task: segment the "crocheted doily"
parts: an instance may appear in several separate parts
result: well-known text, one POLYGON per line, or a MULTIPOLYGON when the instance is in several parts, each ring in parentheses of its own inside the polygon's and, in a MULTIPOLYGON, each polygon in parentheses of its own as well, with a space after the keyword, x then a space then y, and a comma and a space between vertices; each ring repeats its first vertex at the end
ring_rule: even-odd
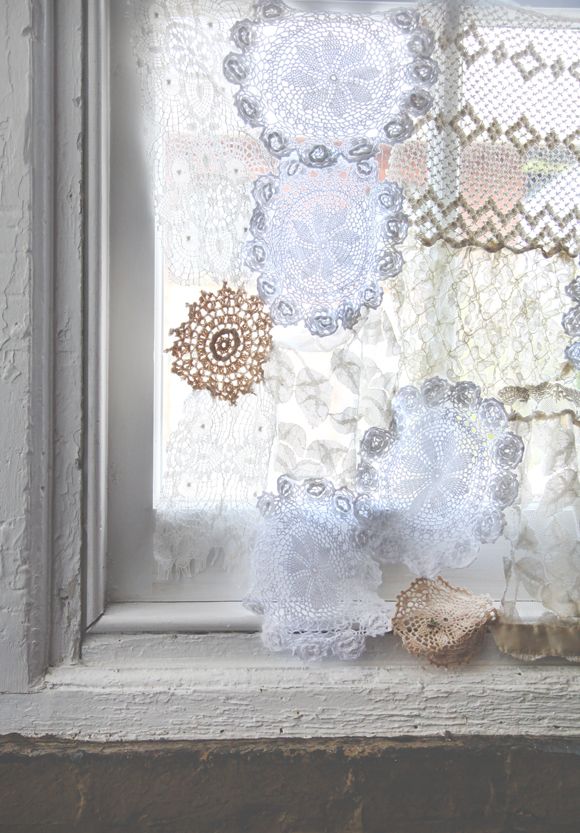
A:
POLYGON ((466 589, 452 585, 439 576, 434 580, 422 578, 414 580, 411 585, 397 596, 395 614, 392 621, 393 632, 400 636, 406 649, 415 656, 427 658, 433 665, 447 667, 467 663, 480 648, 487 624, 497 618, 491 597, 475 595, 466 589))
POLYGON ((364 649, 366 637, 384 634, 390 627, 386 604, 376 592, 381 582, 380 569, 369 555, 364 525, 357 517, 355 496, 346 489, 337 489, 326 479, 311 479, 299 482, 282 475, 278 480, 276 495, 264 494, 257 504, 263 518, 252 558, 253 586, 244 603, 248 607, 264 616, 262 635, 265 646, 272 650, 286 650, 305 659, 319 659, 330 654, 345 660, 358 658, 364 649))
POLYGON ((252 238, 246 247, 246 264, 261 273, 258 279, 259 296, 269 305, 273 323, 287 326, 302 320, 313 335, 325 336, 335 332, 339 324, 349 328, 356 322, 363 306, 375 308, 381 304, 382 292, 379 281, 396 276, 402 268, 402 258, 396 247, 407 235, 407 220, 402 211, 402 193, 398 185, 388 182, 378 183, 376 161, 368 160, 352 165, 343 161, 332 167, 315 171, 308 169, 294 159, 281 163, 279 177, 267 175, 256 180, 253 191, 256 204, 251 223, 252 238))
POLYGON ((176 338, 169 350, 173 357, 172 371, 185 380, 194 389, 208 389, 213 396, 235 403, 240 395, 248 393, 254 384, 263 379, 263 365, 270 352, 272 342, 271 335, 272 322, 261 300, 256 296, 249 296, 243 288, 234 289, 224 284, 217 293, 202 291, 198 302, 188 305, 189 311, 188 319, 169 333, 176 338))
POLYGON ((389 430, 371 428, 365 433, 361 445, 361 461, 358 471, 358 489, 370 496, 368 510, 375 516, 378 531, 377 557, 386 561, 402 561, 417 575, 433 577, 445 566, 460 567, 470 563, 481 543, 496 540, 503 528, 503 509, 513 503, 518 491, 518 480, 513 470, 522 460, 523 444, 521 438, 507 430, 507 415, 502 404, 496 399, 481 399, 479 387, 469 382, 451 383, 435 376, 426 381, 420 389, 410 386, 402 388, 393 399, 394 418, 389 430))
MULTIPOLYGON (((562 318, 562 325, 566 334, 572 338, 578 338, 580 335, 580 274, 571 283, 566 286, 566 292, 575 305, 565 312, 562 318)), ((574 341, 565 349, 565 358, 572 364, 576 370, 580 370, 580 341, 574 341)))
POLYGON ((425 115, 433 102, 426 88, 437 79, 437 64, 430 58, 435 43, 431 32, 421 27, 417 12, 403 11, 377 16, 303 12, 292 9, 279 0, 262 0, 256 5, 256 19, 239 21, 232 30, 232 39, 241 52, 228 54, 223 63, 226 79, 241 87, 234 99, 240 115, 248 125, 262 127, 261 139, 272 154, 281 157, 296 149, 305 164, 317 167, 332 164, 340 154, 352 161, 368 158, 375 154, 380 143, 392 144, 406 140, 413 132, 413 118, 425 115))

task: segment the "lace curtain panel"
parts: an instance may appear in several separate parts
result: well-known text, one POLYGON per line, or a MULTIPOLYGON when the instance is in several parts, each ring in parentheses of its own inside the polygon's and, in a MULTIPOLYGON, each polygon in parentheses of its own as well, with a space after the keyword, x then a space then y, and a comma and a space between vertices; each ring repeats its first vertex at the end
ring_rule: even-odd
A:
POLYGON ((580 133, 577 102, 580 73, 578 24, 508 5, 461 2, 420 5, 422 16, 436 34, 437 58, 441 67, 440 82, 434 88, 435 106, 408 144, 393 148, 390 166, 407 185, 411 216, 421 242, 427 245, 443 239, 454 246, 480 246, 492 251, 506 248, 517 253, 537 248, 547 255, 559 253, 578 255, 578 194, 580 190, 580 133))
MULTIPOLYGON (((162 465, 156 504, 155 557, 160 577, 196 576, 211 566, 226 570, 253 561, 251 605, 263 613, 267 644, 281 649, 298 628, 305 636, 298 652, 353 657, 363 649, 365 636, 385 632, 389 623, 379 594, 380 568, 368 552, 379 534, 356 510, 368 429, 392 433, 403 391, 445 384, 444 400, 467 382, 477 391, 477 405, 425 409, 420 421, 423 440, 448 431, 445 420, 476 420, 481 401, 497 401, 504 415, 494 443, 505 436, 510 465, 487 464, 485 494, 492 512, 491 482, 505 472, 504 499, 494 505, 491 551, 506 564, 505 616, 516 622, 519 599, 536 599, 546 615, 575 620, 580 614, 578 431, 580 397, 575 370, 564 354, 571 341, 561 322, 571 302, 566 289, 577 275, 580 174, 580 23, 499 4, 468 2, 419 4, 421 44, 390 48, 388 59, 399 84, 392 102, 416 89, 415 109, 406 121, 391 103, 387 115, 402 122, 391 135, 372 109, 373 84, 380 82, 370 54, 330 44, 342 30, 326 22, 335 73, 347 81, 326 102, 327 113, 345 119, 354 105, 371 114, 366 135, 349 128, 349 141, 335 147, 328 138, 337 128, 328 122, 325 135, 291 132, 292 101, 284 99, 285 124, 261 119, 243 103, 258 84, 246 82, 252 50, 253 5, 245 0, 130 0, 128 6, 140 70, 159 238, 164 335, 162 465), (293 545, 303 562, 327 565, 325 585, 334 605, 313 644, 309 595, 317 591, 300 583, 295 562, 271 559, 272 551, 285 546, 294 515, 303 521, 293 545), (223 369, 241 343, 249 345, 232 393, 208 360, 194 367, 178 340, 211 331, 210 318, 227 322, 227 337, 216 337, 213 356, 223 369), (366 604, 345 614, 345 541, 361 529, 368 537, 360 554, 356 596, 366 604), (243 321, 221 296, 224 283, 255 305, 243 321), (327 530, 343 523, 330 550, 315 534, 313 500, 327 530), (421 83, 410 84, 404 57, 426 62, 421 83), (271 607, 272 582, 303 595, 271 607), (336 516, 335 495, 344 495, 349 508, 336 516), (261 309, 272 319, 272 329, 257 326, 261 309), (274 145, 274 132, 284 136, 290 147, 274 145), (319 481, 325 484, 319 496, 308 490, 319 481)), ((419 547, 407 560, 417 575, 436 575, 440 568, 463 565, 476 556, 485 534, 473 548, 455 548, 456 557, 419 547)), ((316 53, 300 35, 304 22, 297 11, 283 46, 300 63, 300 83, 315 84, 316 53)), ((286 91, 288 66, 259 53, 263 100, 286 91)), ((491 440, 482 434, 464 458, 492 460, 491 440)))

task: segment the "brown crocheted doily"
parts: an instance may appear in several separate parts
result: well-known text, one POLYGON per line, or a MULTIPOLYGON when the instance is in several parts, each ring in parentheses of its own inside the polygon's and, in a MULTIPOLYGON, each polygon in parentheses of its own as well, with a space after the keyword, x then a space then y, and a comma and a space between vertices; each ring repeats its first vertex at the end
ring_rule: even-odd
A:
POLYGON ((169 351, 173 357, 172 371, 182 378, 195 390, 208 389, 213 396, 227 400, 234 404, 240 395, 248 393, 254 384, 263 379, 263 366, 271 350, 272 340, 271 336, 272 322, 260 298, 247 294, 243 288, 235 290, 224 283, 217 293, 202 291, 198 302, 188 305, 189 313, 188 319, 169 333, 176 338, 169 351))
POLYGON ((396 611, 392 621, 393 631, 400 636, 406 649, 415 656, 427 658, 433 665, 447 667, 467 663, 481 647, 487 624, 497 616, 491 598, 484 596, 478 596, 463 588, 451 585, 440 576, 433 580, 422 578, 417 579, 405 590, 400 593, 396 600, 396 611))

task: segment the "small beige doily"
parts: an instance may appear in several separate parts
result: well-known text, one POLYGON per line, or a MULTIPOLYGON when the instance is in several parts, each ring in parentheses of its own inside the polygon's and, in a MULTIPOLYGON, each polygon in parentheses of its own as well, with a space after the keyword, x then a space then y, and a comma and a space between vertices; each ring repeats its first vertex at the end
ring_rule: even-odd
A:
POLYGON ((487 596, 478 596, 466 589, 452 585, 439 576, 434 580, 423 578, 415 579, 411 585, 397 596, 395 614, 392 621, 393 632, 400 636, 406 649, 415 656, 424 657, 437 666, 447 667, 460 665, 469 662, 481 646, 487 624, 495 619, 497 614, 491 598, 487 596))
POLYGON ((195 390, 207 389, 213 396, 235 404, 239 396, 250 393, 255 383, 261 382, 263 378, 263 366, 269 355, 272 344, 272 321, 262 301, 258 296, 248 295, 242 287, 235 289, 224 283, 218 292, 201 291, 198 301, 188 305, 188 319, 169 332, 176 339, 168 351, 173 357, 172 372, 182 378, 195 390))

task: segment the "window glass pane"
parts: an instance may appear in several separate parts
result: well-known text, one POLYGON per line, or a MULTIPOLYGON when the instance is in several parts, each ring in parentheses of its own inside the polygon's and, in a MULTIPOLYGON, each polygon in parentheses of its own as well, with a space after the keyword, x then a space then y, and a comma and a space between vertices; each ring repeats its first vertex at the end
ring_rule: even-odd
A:
MULTIPOLYGON (((564 288, 575 275, 571 257, 546 258, 541 251, 491 253, 480 246, 457 246, 445 237, 425 247, 422 202, 429 187, 451 200, 466 194, 474 210, 482 199, 480 169, 497 167, 503 208, 524 196, 529 210, 551 187, 556 198, 564 164, 567 189, 578 175, 579 165, 550 157, 550 176, 537 173, 546 161, 541 155, 523 164, 519 154, 505 179, 512 144, 491 139, 488 126, 511 119, 520 99, 489 94, 487 85, 474 86, 440 59, 444 78, 435 91, 435 116, 419 122, 409 142, 379 149, 377 182, 396 181, 405 187, 414 224, 401 248, 406 266, 398 277, 385 283, 382 305, 364 311, 356 326, 318 339, 301 324, 274 328, 272 351, 264 367, 264 381, 232 403, 191 387, 171 370, 175 358, 167 352, 177 337, 169 333, 188 319, 188 307, 227 285, 256 294, 256 274, 245 265, 244 253, 254 207, 252 185, 259 176, 279 172, 279 163, 238 115, 233 100, 235 89, 223 76, 223 58, 233 49, 229 33, 235 21, 252 15, 252 3, 226 0, 132 2, 111 5, 112 147, 111 389, 109 598, 117 600, 232 600, 242 598, 257 515, 255 498, 265 490, 274 490, 279 474, 326 477, 354 489, 360 442, 367 427, 389 425, 391 396, 401 387, 437 375, 476 382, 484 396, 498 396, 503 390, 562 382, 562 354, 567 341, 559 320, 567 303, 564 288), (452 100, 456 110, 472 107, 459 124, 464 132, 488 125, 475 142, 463 142, 437 124, 437 112, 452 100)), ((445 573, 451 580, 498 597, 504 588, 503 560, 510 555, 510 541, 504 536, 485 546, 469 569, 445 573)), ((467 51, 485 47, 484 80, 499 61, 501 43, 513 42, 513 30, 489 23, 464 43, 467 51)), ((388 567, 385 572, 384 596, 391 599, 411 578, 403 567, 388 567)), ((445 25, 443 4, 430 4, 422 10, 441 40, 445 25)), ((536 29, 535 41, 547 55, 556 49, 552 29, 536 29)), ((513 429, 529 437, 527 412, 518 404, 520 419, 513 429)), ((539 127, 565 131, 568 123, 563 115, 539 127)), ((521 56, 523 72, 533 72, 534 55, 521 56)), ((363 10, 363 4, 325 4, 328 8, 363 10)), ((540 498, 528 484, 524 491, 531 506, 540 498)), ((388 4, 364 5, 364 9, 384 9, 388 4)), ((522 72, 508 56, 512 74, 522 72)))

